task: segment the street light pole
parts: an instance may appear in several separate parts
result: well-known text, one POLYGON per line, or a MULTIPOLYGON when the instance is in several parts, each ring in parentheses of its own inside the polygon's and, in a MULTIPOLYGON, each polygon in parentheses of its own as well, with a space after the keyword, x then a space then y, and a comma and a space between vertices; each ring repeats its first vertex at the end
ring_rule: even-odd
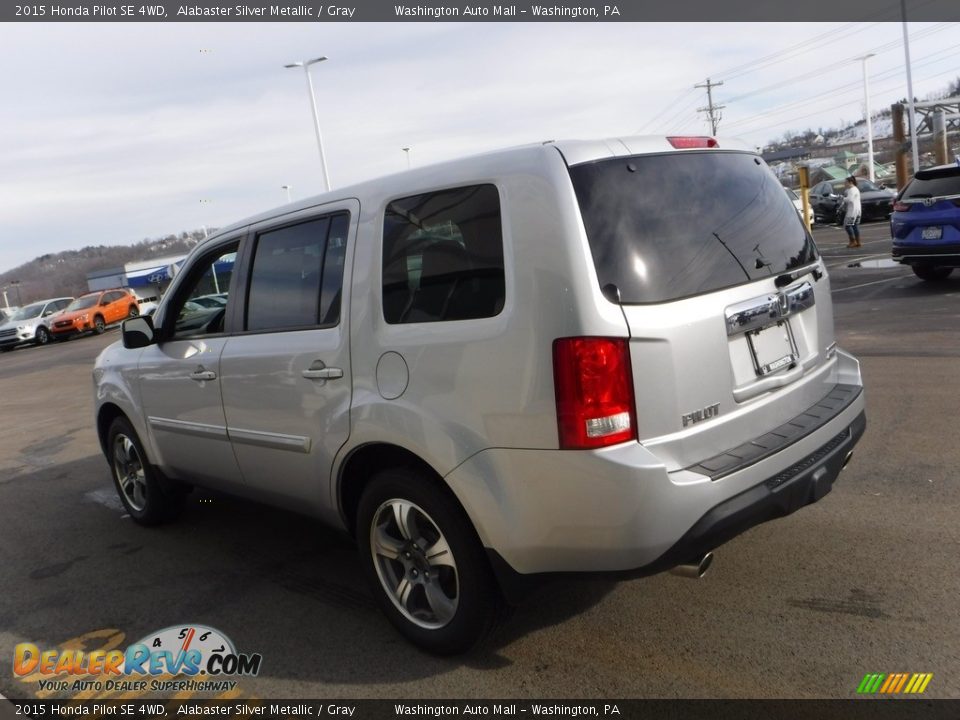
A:
POLYGON ((868 53, 861 58, 863 71, 864 96, 868 151, 868 177, 871 182, 875 181, 874 158, 874 151, 872 125, 871 113, 869 95, 869 83, 867 69, 867 60, 876 55, 873 53, 868 53))
POLYGON ((286 185, 286 184, 281 186, 282 189, 286 190, 287 201, 288 205, 292 201, 291 194, 292 185, 286 185))
POLYGON ((402 149, 405 154, 406 158, 406 163, 408 171, 410 168, 410 147, 403 147, 402 149))
POLYGON ((908 90, 908 97, 910 116, 911 140, 912 149, 913 169, 914 175, 919 169, 919 158, 916 119, 914 97, 912 83, 912 78, 908 36, 905 0, 901 0, 902 23, 904 44, 908 90))
POLYGON ((325 157, 315 95, 310 72, 310 66, 328 59, 324 56, 308 60, 295 62, 284 66, 286 68, 303 67, 310 98, 315 130, 326 190, 331 190, 331 185, 325 157))

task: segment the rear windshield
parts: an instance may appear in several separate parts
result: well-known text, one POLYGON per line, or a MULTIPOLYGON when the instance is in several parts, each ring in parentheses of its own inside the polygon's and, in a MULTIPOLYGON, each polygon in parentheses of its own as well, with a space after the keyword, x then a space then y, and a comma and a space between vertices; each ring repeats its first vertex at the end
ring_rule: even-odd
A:
POLYGON ((928 198, 960 195, 960 167, 952 167, 919 171, 914 178, 907 186, 904 191, 902 197, 906 199, 911 198, 928 198))
POLYGON ((780 183, 765 164, 752 154, 710 151, 648 155, 606 160, 571 167, 570 171, 601 287, 616 286, 622 303, 635 304, 660 302, 701 294, 780 274, 816 260, 816 247, 780 183))

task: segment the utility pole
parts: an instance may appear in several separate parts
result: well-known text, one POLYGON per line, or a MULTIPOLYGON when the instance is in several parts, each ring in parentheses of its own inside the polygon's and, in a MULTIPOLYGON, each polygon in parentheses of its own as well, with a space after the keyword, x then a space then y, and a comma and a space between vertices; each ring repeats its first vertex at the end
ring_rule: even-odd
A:
POLYGON ((708 116, 711 126, 711 134, 715 136, 717 131, 717 127, 722 117, 720 111, 726 106, 720 105, 714 105, 712 98, 712 89, 723 85, 722 81, 714 83, 711 82, 710 78, 707 78, 706 83, 694 85, 695 88, 706 88, 708 99, 708 106, 699 108, 698 107, 697 112, 706 112, 708 116))

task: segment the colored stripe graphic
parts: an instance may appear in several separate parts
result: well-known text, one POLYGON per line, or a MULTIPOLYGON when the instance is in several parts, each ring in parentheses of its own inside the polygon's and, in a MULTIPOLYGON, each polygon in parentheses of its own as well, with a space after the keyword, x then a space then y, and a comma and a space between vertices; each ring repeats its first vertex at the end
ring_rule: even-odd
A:
POLYGON ((877 693, 884 694, 920 694, 924 692, 932 679, 933 673, 866 673, 855 691, 859 694, 873 694, 877 693))

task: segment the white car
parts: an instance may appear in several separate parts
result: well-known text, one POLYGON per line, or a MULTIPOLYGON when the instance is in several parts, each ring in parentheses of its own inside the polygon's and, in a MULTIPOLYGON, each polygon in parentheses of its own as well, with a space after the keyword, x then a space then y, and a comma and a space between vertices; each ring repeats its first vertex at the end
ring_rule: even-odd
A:
POLYGON ((39 301, 26 306, 18 310, 5 322, 0 327, 0 350, 7 351, 14 349, 17 345, 30 344, 44 345, 48 343, 51 339, 49 326, 53 318, 63 311, 73 300, 70 296, 39 301))
MULTIPOLYGON (((797 192, 788 188, 784 188, 787 194, 799 214, 803 219, 803 206, 801 197, 797 192)), ((814 223, 814 215, 812 207, 808 202, 807 215, 807 225, 812 227, 814 223)))

